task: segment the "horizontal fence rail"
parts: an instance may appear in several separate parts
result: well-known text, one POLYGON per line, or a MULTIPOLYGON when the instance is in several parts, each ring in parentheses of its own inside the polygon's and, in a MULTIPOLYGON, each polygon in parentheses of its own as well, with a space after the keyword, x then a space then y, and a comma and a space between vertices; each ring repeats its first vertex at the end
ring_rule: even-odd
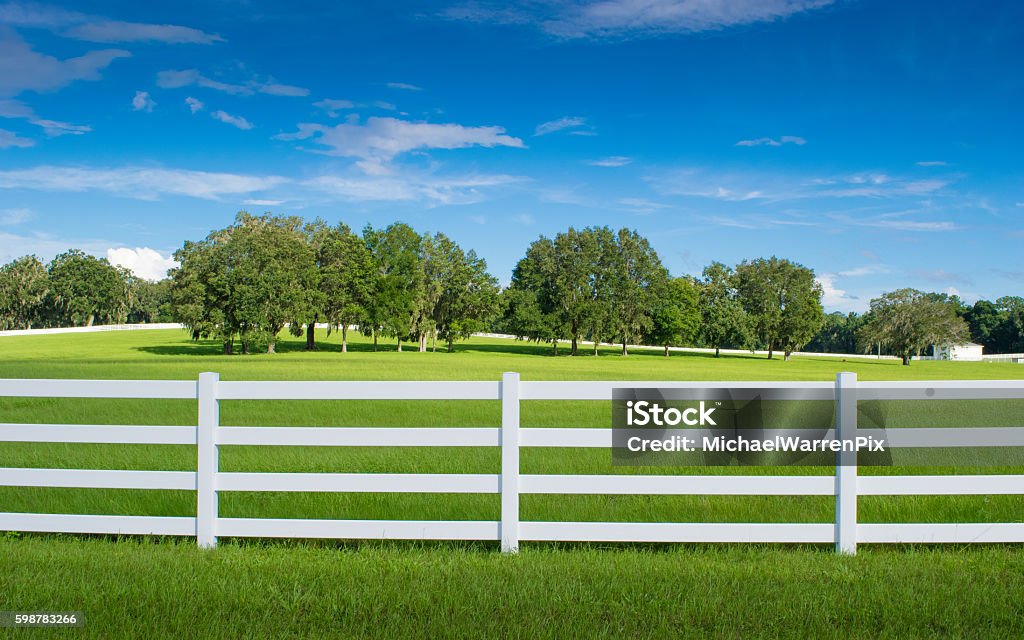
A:
MULTIPOLYGON (((220 382, 218 374, 203 373, 197 381, 50 380, 0 379, 0 397, 176 399, 197 401, 198 419, 195 426, 31 424, 0 423, 0 441, 35 443, 166 444, 196 446, 197 471, 0 468, 0 486, 195 491, 196 517, 0 513, 0 530, 12 531, 196 536, 199 546, 214 547, 218 537, 258 537, 499 541, 503 551, 514 552, 521 541, 830 543, 840 552, 855 553, 857 543, 987 543, 1024 542, 1024 523, 856 523, 857 496, 1024 495, 1024 475, 857 475, 857 464, 837 465, 833 475, 597 475, 521 474, 518 455, 523 447, 611 448, 611 428, 521 428, 519 411, 522 401, 609 401, 615 388, 772 390, 773 398, 836 401, 836 426, 821 437, 883 436, 894 447, 1024 447, 1024 427, 856 429, 858 401, 1024 399, 1024 381, 954 381, 858 382, 853 374, 838 374, 836 382, 774 382, 520 381, 518 373, 505 373, 501 381, 445 382, 220 382), (837 515, 833 523, 681 523, 520 521, 520 495, 636 495, 833 496, 837 515), (219 492, 303 492, 497 494, 502 498, 499 521, 449 521, 226 518, 218 515, 219 492), (329 400, 399 400, 485 400, 501 402, 501 427, 330 427, 220 426, 220 401, 329 400), (409 447, 497 447, 501 455, 501 473, 485 474, 220 472, 219 447, 240 446, 409 447)), ((793 432, 778 425, 779 434, 793 432)))

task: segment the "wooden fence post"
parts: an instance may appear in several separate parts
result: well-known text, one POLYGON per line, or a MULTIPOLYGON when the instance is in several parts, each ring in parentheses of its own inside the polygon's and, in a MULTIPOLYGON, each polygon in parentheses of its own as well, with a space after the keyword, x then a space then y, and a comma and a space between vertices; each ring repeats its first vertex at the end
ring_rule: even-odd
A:
POLYGON ((218 393, 219 373, 205 373, 199 374, 198 385, 197 473, 197 496, 196 529, 197 543, 200 548, 211 548, 217 545, 216 524, 218 513, 218 496, 216 486, 216 479, 219 463, 219 455, 217 441, 217 431, 219 424, 219 406, 218 393))
POLYGON ((502 407, 501 442, 501 521, 500 525, 501 549, 502 553, 517 553, 519 545, 519 485, 520 467, 519 444, 520 412, 519 399, 520 391, 519 387, 520 375, 514 372, 505 372, 502 376, 500 391, 502 407))
MULTIPOLYGON (((835 484, 835 548, 837 553, 855 555, 857 547, 857 450, 847 451, 842 450, 836 453, 835 484)), ((835 426, 835 438, 845 443, 854 441, 857 435, 857 378, 855 373, 845 372, 837 374, 835 386, 836 413, 835 426)))

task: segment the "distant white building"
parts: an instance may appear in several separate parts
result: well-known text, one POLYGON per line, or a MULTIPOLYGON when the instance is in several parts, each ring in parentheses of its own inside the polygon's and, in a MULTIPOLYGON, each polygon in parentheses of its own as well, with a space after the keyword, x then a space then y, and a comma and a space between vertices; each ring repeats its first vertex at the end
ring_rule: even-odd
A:
POLYGON ((983 361, 983 345, 972 343, 955 345, 933 345, 932 350, 932 359, 939 360, 962 361, 983 361))

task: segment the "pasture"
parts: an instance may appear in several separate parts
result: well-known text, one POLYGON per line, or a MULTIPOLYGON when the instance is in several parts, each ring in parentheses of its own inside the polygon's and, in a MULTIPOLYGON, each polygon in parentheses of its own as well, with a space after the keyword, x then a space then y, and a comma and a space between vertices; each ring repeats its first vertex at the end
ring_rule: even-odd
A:
MULTIPOLYGON (((242 635, 459 635, 478 619, 486 636, 632 635, 833 635, 849 625, 867 635, 1013 635, 1021 630, 1022 558, 1017 547, 949 548, 868 548, 856 558, 837 558, 819 547, 525 545, 519 557, 501 558, 489 544, 224 542, 215 552, 200 552, 187 542, 9 534, 0 544, 1 609, 81 609, 93 616, 85 631, 95 635, 153 635, 140 630, 177 629, 176 635, 218 636, 214 618, 226 615, 242 635), (200 627, 189 627, 194 610, 200 627)), ((390 343, 374 354, 368 341, 350 334, 350 353, 341 353, 337 336, 319 336, 320 351, 305 353, 303 339, 283 338, 276 355, 224 356, 215 342, 191 343, 184 332, 171 330, 0 338, 0 376, 10 378, 193 379, 202 371, 218 371, 223 380, 497 380, 503 371, 520 371, 524 380, 832 380, 838 371, 854 371, 861 380, 1024 378, 1024 366, 1000 363, 917 362, 905 368, 898 361, 820 358, 768 361, 762 356, 662 355, 660 351, 635 351, 624 358, 611 346, 594 355, 552 357, 550 346, 481 338, 456 346, 456 353, 397 352, 390 343)), ((833 498, 824 496, 525 496, 521 499, 523 520, 675 522, 832 522, 833 498)), ((224 401, 220 424, 264 426, 497 426, 501 418, 497 401, 409 401, 224 401)), ((227 517, 494 520, 500 511, 497 495, 268 493, 224 493, 219 512, 227 517)), ((449 473, 496 473, 500 467, 497 449, 222 447, 222 471, 449 473)), ((195 514, 195 493, 183 491, 0 488, 2 511, 170 516, 195 514)), ((176 446, 0 443, 0 467, 194 470, 195 446, 176 446)), ((167 400, 70 400, 0 398, 0 423, 62 422, 88 424, 195 424, 195 402, 167 400)), ((867 496, 858 501, 859 522, 1021 522, 1023 496, 867 496)), ((522 452, 522 473, 640 473, 773 474, 774 468, 613 467, 608 451, 539 448, 522 452)), ((607 427, 611 416, 606 402, 533 402, 522 406, 524 427, 607 427)), ((962 409, 931 414, 929 426, 967 426, 962 409)), ((861 474, 914 473, 914 468, 864 467, 861 474)), ((831 467, 792 467, 783 473, 833 474, 831 467)), ((1020 473, 1021 467, 986 467, 977 473, 1020 473)))

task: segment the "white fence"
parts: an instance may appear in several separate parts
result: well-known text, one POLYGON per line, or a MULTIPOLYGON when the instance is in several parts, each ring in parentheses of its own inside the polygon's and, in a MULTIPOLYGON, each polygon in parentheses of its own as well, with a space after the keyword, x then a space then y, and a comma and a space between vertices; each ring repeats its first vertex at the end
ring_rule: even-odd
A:
MULTIPOLYGON (((519 456, 521 447, 611 448, 611 428, 520 428, 520 403, 538 400, 610 400, 616 387, 796 389, 806 398, 836 401, 836 437, 844 439, 873 432, 857 428, 857 400, 1024 399, 1024 381, 858 382, 854 374, 840 373, 834 382, 591 382, 521 381, 518 373, 505 373, 500 382, 221 382, 217 373, 202 373, 197 381, 32 380, 0 379, 0 397, 195 399, 198 403, 197 426, 0 424, 0 441, 33 442, 197 445, 197 471, 161 471, 0 468, 0 486, 189 490, 197 493, 196 517, 173 517, 0 513, 0 531, 124 534, 196 535, 200 547, 216 546, 217 536, 370 539, 496 540, 506 552, 516 551, 521 541, 835 543, 837 551, 854 554, 858 543, 917 543, 1024 542, 1024 523, 858 524, 857 496, 1024 494, 1024 475, 858 476, 856 465, 837 465, 834 476, 769 476, 533 475, 520 473, 519 456), (835 523, 674 523, 520 521, 519 498, 525 494, 571 494, 835 496, 835 523), (219 425, 219 403, 223 400, 496 400, 501 402, 501 428, 384 428, 244 427, 219 425), (499 521, 440 521, 229 518, 218 516, 218 493, 234 491, 457 493, 501 494, 499 521), (332 446, 501 447, 501 474, 236 473, 219 471, 218 449, 221 445, 332 446)), ((976 446, 977 428, 915 428, 887 431, 890 446, 976 446)), ((985 428, 987 446, 1024 446, 1024 427, 985 428)))

